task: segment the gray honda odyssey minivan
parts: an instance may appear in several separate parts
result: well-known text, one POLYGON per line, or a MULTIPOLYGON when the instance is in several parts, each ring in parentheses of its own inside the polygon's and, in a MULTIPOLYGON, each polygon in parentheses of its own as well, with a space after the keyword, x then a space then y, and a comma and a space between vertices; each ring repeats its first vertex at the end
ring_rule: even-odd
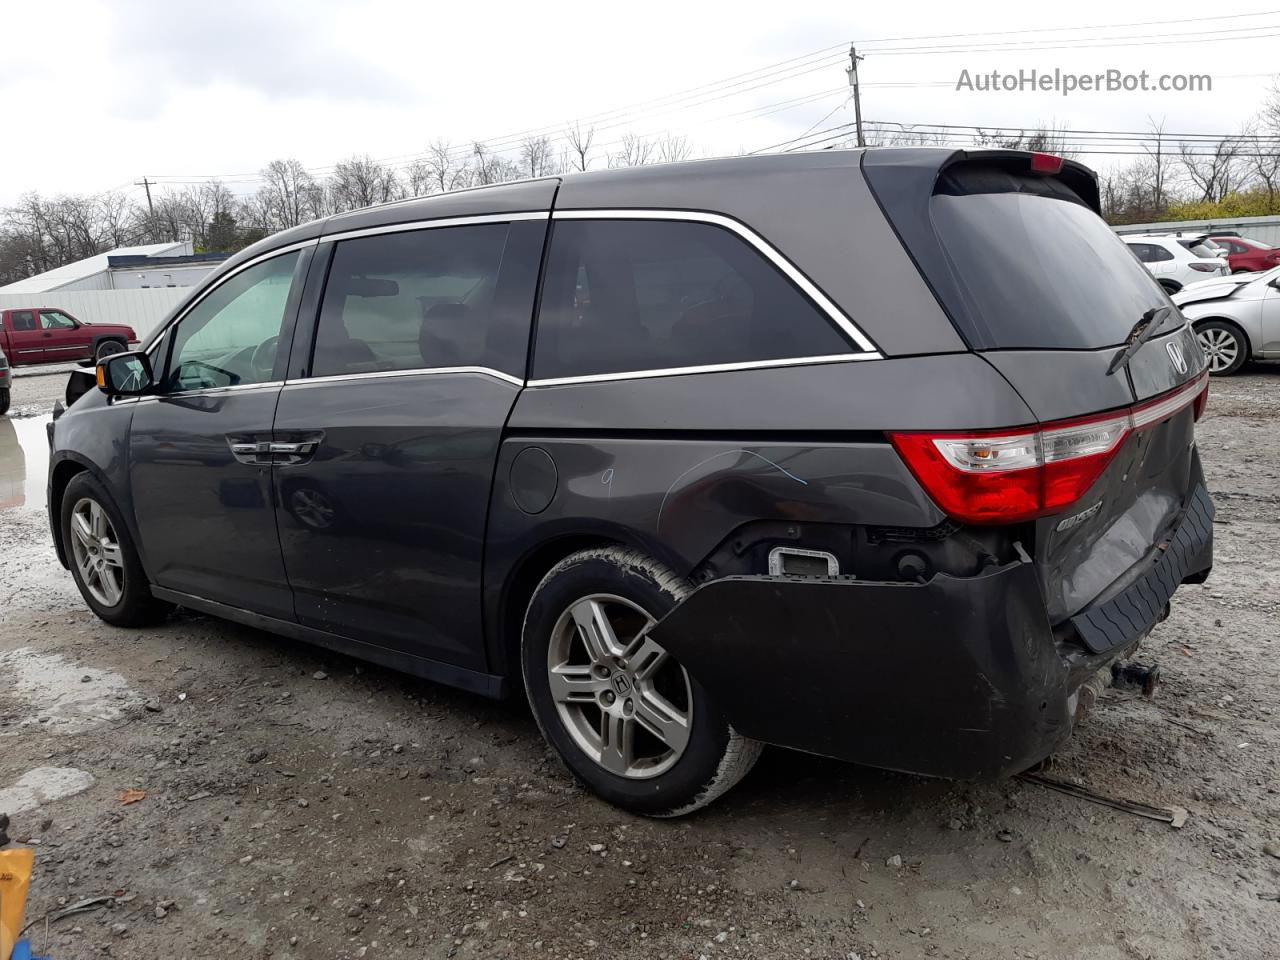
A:
POLYGON ((241 251, 191 293, 141 351, 111 356, 51 429, 49 505, 57 549, 91 609, 112 625, 143 625, 182 605, 491 696, 526 695, 543 733, 575 775, 610 802, 647 815, 676 815, 704 805, 741 779, 766 743, 946 779, 1005 777, 1037 764, 1070 735, 1082 684, 1113 661, 1131 656, 1181 583, 1203 581, 1212 563, 1212 512, 1193 435, 1208 385, 1198 341, 1163 292, 1099 217, 1096 178, 1084 167, 1042 153, 890 148, 715 160, 546 178, 388 204, 303 225, 241 251))

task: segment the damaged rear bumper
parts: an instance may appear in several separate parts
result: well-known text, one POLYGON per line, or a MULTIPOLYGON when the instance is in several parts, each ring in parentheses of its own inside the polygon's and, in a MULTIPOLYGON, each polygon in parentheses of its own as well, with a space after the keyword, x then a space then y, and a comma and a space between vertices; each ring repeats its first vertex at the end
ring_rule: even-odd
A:
MULTIPOLYGON (((873 766, 953 779, 985 779, 1011 775, 1029 768, 1053 752, 1070 733, 1077 687, 1098 668, 1134 647, 1159 616, 1148 600, 1142 608, 1152 616, 1132 616, 1109 633, 1105 648, 1085 643, 1074 623, 1053 630, 1047 618, 1034 564, 1026 558, 964 578, 940 574, 924 584, 748 576, 724 578, 703 585, 651 631, 712 695, 737 731, 762 741, 873 766)), ((1126 608, 1153 589, 1147 571, 1165 586, 1196 578, 1212 563, 1212 509, 1206 495, 1202 504, 1194 496, 1169 541, 1182 544, 1177 552, 1158 548, 1123 593, 1106 601, 1126 608)))

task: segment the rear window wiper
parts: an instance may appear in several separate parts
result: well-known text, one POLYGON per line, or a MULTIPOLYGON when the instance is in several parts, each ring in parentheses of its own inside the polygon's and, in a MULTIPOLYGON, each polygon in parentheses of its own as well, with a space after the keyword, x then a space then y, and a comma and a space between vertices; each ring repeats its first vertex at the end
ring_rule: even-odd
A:
POLYGON ((1171 313, 1173 308, 1167 305, 1161 305, 1150 309, 1144 313, 1126 337, 1125 344, 1115 355, 1108 366, 1106 374, 1111 375, 1118 369, 1127 365, 1133 356, 1157 331, 1171 313))

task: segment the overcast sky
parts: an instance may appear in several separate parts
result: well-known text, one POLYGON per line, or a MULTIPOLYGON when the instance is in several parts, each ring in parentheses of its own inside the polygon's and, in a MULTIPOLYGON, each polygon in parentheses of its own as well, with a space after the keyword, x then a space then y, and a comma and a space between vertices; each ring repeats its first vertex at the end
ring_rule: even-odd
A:
MULTIPOLYGON (((757 3, 643 2, 471 3, 230 0, 154 3, 135 0, 7 4, 5 69, 0 73, 1 205, 25 192, 95 192, 131 186, 144 175, 172 182, 217 175, 239 191, 253 188, 251 177, 270 159, 294 156, 318 173, 353 152, 404 164, 433 140, 513 142, 526 130, 559 131, 574 118, 594 119, 602 155, 625 133, 687 135, 699 156, 749 151, 854 120, 846 94, 844 46, 855 40, 865 52, 863 115, 873 121, 1021 126, 1048 124, 1079 130, 1143 130, 1151 116, 1174 132, 1234 132, 1259 108, 1280 66, 1280 14, 1255 5, 1220 7, 1181 0, 1137 6, 1087 0, 1066 4, 851 3, 846 0, 757 3), (972 74, 1029 69, 1089 72, 1209 73, 1214 89, 1207 93, 980 93, 953 89, 963 68, 972 74)), ((1094 155, 1085 160, 1102 168, 1118 158, 1094 155)))

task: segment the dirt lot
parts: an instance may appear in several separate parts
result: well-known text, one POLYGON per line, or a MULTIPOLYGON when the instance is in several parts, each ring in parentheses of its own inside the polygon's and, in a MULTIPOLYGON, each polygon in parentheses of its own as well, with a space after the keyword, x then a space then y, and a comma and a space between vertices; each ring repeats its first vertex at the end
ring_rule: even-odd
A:
MULTIPOLYGON (((0 705, 0 809, 9 807, 13 842, 38 844, 37 874, 28 909, 35 945, 54 958, 643 957, 1002 958, 1263 958, 1280 956, 1280 743, 1275 732, 1280 689, 1280 368, 1267 368, 1215 384, 1200 443, 1219 510, 1217 568, 1208 585, 1183 588, 1143 654, 1163 667, 1165 682, 1154 701, 1111 689, 1047 773, 1111 797, 1189 809, 1183 829, 1049 791, 1026 781, 962 786, 888 774, 773 750, 741 785, 710 809, 685 821, 654 822, 623 815, 578 790, 548 755, 525 708, 465 695, 215 620, 184 613, 155 631, 120 631, 95 621, 52 554, 43 508, 43 416, 0 422, 0 705), (93 909, 45 922, 67 906, 102 897, 93 909)), ((15 409, 46 410, 57 390, 28 377, 18 381, 15 409)))

